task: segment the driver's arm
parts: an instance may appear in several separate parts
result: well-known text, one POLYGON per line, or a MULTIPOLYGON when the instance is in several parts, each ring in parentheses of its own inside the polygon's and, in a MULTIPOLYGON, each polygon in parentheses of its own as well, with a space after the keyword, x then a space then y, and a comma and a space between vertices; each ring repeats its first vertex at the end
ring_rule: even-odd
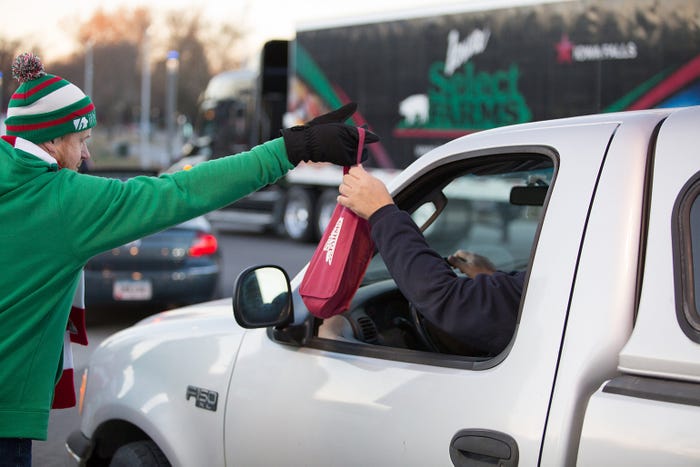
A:
POLYGON ((487 274, 480 274, 473 277, 458 277, 447 262, 428 245, 423 235, 407 213, 390 204, 384 206, 372 214, 370 221, 372 238, 388 269, 401 291, 428 321, 457 339, 490 354, 497 354, 507 345, 514 331, 524 280, 524 272, 508 273, 497 271, 487 274))

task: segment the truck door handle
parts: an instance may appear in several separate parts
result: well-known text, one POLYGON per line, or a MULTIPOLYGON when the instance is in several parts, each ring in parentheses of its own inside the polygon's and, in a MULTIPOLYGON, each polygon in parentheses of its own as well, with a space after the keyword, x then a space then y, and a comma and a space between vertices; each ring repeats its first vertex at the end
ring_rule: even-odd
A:
POLYGON ((475 429, 463 429, 454 435, 450 444, 450 457, 454 466, 458 467, 469 466, 485 466, 513 467, 518 465, 518 449, 516 441, 509 435, 491 430, 475 429))

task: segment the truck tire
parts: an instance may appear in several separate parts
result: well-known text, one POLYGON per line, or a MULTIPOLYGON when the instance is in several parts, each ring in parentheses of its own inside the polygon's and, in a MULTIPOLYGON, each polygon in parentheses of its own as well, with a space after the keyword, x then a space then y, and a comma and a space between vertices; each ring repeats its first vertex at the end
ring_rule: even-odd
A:
POLYGON ((109 467, 170 467, 171 465, 165 456, 155 443, 149 440, 146 440, 129 443, 118 448, 111 460, 109 467))
POLYGON ((316 206, 315 226, 316 230, 316 235, 319 240, 322 236, 332 216, 337 203, 338 190, 329 189, 322 192, 317 201, 316 206))
POLYGON ((314 240, 315 232, 314 221, 315 217, 314 206, 314 200, 311 191, 300 187, 291 187, 287 193, 286 202, 283 217, 283 221, 285 232, 288 238, 300 242, 309 242, 314 240))

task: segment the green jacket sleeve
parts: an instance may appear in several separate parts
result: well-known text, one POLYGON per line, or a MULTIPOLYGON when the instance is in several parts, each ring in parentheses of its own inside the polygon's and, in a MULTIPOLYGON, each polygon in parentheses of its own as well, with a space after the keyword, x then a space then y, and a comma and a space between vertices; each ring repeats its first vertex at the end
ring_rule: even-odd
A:
POLYGON ((77 258, 87 260, 94 255, 222 207, 267 185, 273 183, 293 167, 287 158, 283 138, 278 138, 242 153, 201 163, 189 170, 156 177, 135 177, 125 182, 61 170, 62 185, 59 204, 65 240, 77 258))

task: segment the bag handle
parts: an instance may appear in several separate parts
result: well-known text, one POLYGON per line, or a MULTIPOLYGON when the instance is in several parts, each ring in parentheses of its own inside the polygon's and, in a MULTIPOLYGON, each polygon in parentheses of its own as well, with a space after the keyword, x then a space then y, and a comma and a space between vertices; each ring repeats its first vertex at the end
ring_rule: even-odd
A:
MULTIPOLYGON (((357 151, 356 164, 360 164, 362 160, 362 155, 364 147, 365 133, 365 129, 361 127, 357 127, 358 135, 358 147, 357 151)), ((347 174, 349 170, 350 166, 343 166, 343 174, 347 174)))

